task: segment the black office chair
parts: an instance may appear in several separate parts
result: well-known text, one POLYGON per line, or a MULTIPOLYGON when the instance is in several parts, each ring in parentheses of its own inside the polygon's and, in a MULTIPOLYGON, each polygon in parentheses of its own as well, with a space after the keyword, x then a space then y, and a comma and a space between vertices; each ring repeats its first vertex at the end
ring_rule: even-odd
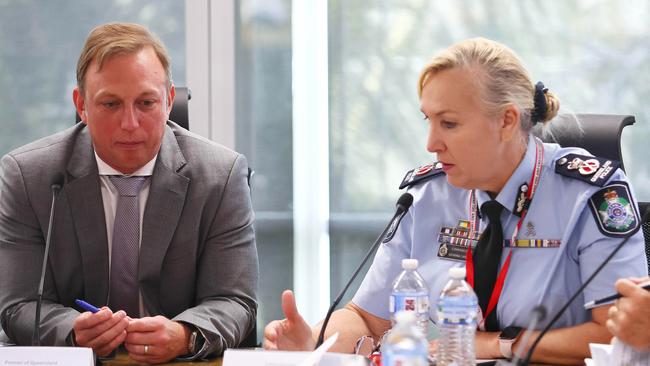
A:
POLYGON ((189 120, 188 103, 191 98, 191 90, 186 87, 175 87, 175 97, 171 112, 170 111, 169 119, 185 129, 189 130, 189 120))
POLYGON ((568 115, 562 115, 558 116, 559 120, 555 127, 552 127, 550 135, 541 136, 540 131, 535 129, 533 132, 546 142, 555 142, 564 147, 580 147, 585 149, 596 156, 620 161, 622 169, 624 170, 621 148, 621 136, 623 128, 635 123, 635 117, 631 115, 580 114, 574 116, 568 115), (576 128, 565 128, 565 126, 576 126, 575 123, 564 123, 563 119, 571 119, 576 117, 580 123, 581 130, 576 128))
MULTIPOLYGON (((649 270, 650 268, 650 217, 646 221, 642 222, 642 228, 645 244, 645 249, 647 260, 649 270)), ((648 210, 650 210, 650 202, 639 202, 639 207, 640 215, 643 217, 648 210)))

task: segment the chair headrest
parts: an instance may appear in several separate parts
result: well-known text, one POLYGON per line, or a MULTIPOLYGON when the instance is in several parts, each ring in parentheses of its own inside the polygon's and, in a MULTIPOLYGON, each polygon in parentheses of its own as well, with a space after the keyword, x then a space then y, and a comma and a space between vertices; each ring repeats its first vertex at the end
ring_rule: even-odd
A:
POLYGON ((171 112, 170 113, 169 120, 173 121, 182 127, 189 130, 189 121, 188 102, 191 98, 191 90, 187 87, 175 87, 175 97, 171 112))
MULTIPOLYGON (((599 157, 616 160, 621 162, 621 167, 624 169, 621 147, 621 137, 623 128, 627 126, 635 123, 635 117, 631 115, 586 114, 585 114, 578 114, 574 117, 579 121, 579 128, 567 129, 559 128, 566 123, 571 121, 558 121, 558 129, 552 127, 555 123, 551 125, 551 134, 547 136, 539 136, 545 142, 555 142, 564 147, 580 147, 585 149, 594 155, 599 157)), ((565 115, 559 115, 559 119, 571 119, 573 116, 565 115)))

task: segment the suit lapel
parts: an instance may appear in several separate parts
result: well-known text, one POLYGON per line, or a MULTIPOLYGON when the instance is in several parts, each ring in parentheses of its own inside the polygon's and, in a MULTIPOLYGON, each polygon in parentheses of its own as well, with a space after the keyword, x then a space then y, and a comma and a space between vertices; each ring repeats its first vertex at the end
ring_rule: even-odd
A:
POLYGON ((177 227, 183 209, 190 179, 177 173, 186 163, 172 130, 168 127, 165 131, 160 151, 155 165, 143 220, 142 238, 139 261, 139 275, 144 304, 148 312, 152 315, 160 314, 162 310, 160 303, 159 283, 163 260, 177 227))
POLYGON ((72 178, 64 187, 65 192, 70 206, 70 213, 75 223, 75 227, 82 259, 84 286, 86 300, 94 304, 102 305, 107 303, 109 278, 108 245, 107 241, 105 216, 97 166, 91 141, 87 127, 80 132, 72 153, 67 169, 72 178))

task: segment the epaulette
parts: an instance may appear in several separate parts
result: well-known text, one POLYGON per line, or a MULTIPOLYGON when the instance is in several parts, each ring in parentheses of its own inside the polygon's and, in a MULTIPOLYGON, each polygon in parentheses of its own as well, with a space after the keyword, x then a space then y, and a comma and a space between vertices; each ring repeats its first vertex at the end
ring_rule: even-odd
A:
POLYGON ((596 157, 570 153, 558 159, 555 165, 555 172, 562 175, 583 181, 596 186, 603 187, 608 180, 621 165, 619 161, 596 157))
POLYGON ((435 176, 437 176, 444 173, 442 169, 442 163, 436 161, 435 163, 422 166, 411 170, 407 172, 398 189, 402 189, 423 181, 435 176))

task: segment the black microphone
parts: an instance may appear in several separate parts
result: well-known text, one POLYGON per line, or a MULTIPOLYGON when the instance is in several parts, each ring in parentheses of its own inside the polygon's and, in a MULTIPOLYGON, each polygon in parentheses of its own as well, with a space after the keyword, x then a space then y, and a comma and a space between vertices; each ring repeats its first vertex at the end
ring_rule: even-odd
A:
POLYGON ((45 278, 49 253, 51 239, 51 235, 55 214, 55 202, 59 192, 61 189, 64 182, 64 176, 62 173, 58 173, 54 178, 51 186, 52 200, 45 246, 39 285, 37 295, 37 300, 32 345, 40 346, 40 322, 41 308, 43 293, 44 282, 45 278))
POLYGON ((324 336, 327 325, 334 310, 341 300, 356 277, 371 255, 381 242, 387 242, 391 240, 395 233, 402 219, 409 209, 413 202, 413 196, 409 193, 405 193, 401 195, 396 204, 397 209, 395 214, 389 223, 375 241, 349 280, 330 307, 321 328, 316 345, 316 349, 324 342, 324 336))
MULTIPOLYGON (((551 329, 552 325, 556 323, 564 312, 565 312, 573 301, 583 292, 587 285, 591 283, 598 273, 599 274, 606 264, 608 264, 613 257, 636 232, 624 238, 621 242, 594 272, 582 285, 560 310, 556 314, 538 336, 535 340, 524 359, 518 364, 521 365, 527 366, 537 345, 538 345, 542 337, 551 329)), ((639 224, 640 225, 647 221, 650 210, 647 210, 644 214, 639 224)))

